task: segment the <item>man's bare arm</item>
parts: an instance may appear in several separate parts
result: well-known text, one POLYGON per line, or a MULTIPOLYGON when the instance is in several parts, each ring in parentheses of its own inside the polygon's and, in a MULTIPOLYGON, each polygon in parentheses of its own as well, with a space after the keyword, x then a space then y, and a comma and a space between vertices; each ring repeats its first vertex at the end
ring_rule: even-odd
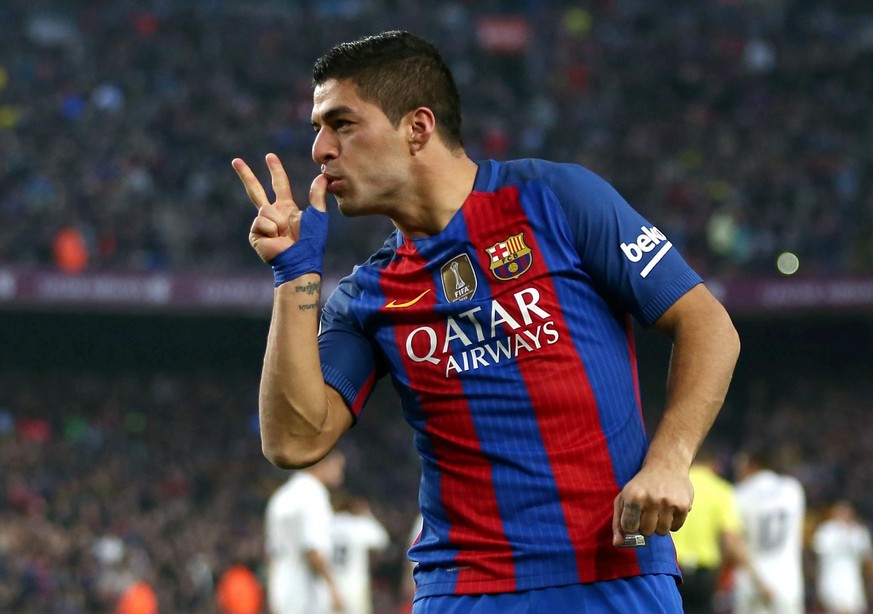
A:
POLYGON ((283 468, 299 468, 309 466, 324 457, 353 422, 352 413, 339 393, 324 382, 321 370, 317 339, 319 308, 320 275, 308 274, 275 288, 273 312, 261 377, 260 394, 260 424, 263 452, 270 461, 283 468))
POLYGON ((689 468, 701 443, 711 427, 725 399, 739 352, 739 338, 727 312, 703 284, 699 284, 682 297, 656 321, 655 327, 669 336, 673 343, 667 386, 667 403, 662 417, 653 437, 641 470, 624 488, 616 499, 613 522, 614 543, 620 546, 626 533, 639 531, 645 535, 663 534, 682 527, 693 500, 693 488, 688 477, 689 468))
POLYGON ((667 385, 667 402, 663 416, 652 440, 645 464, 656 463, 681 469, 687 473, 700 445, 710 429, 724 402, 740 350, 739 337, 726 311, 702 283, 687 293, 656 322, 655 327, 669 335, 673 342, 667 385))
POLYGON ((311 550, 306 552, 305 558, 312 571, 323 578, 327 584, 331 599, 333 611, 340 611, 344 609, 345 605, 342 597, 334 578, 327 560, 315 550, 311 550))
POLYGON ((725 561, 726 565, 733 565, 746 570, 752 583, 762 600, 766 603, 771 603, 773 599, 773 593, 771 589, 759 574, 752 558, 745 536, 739 532, 727 531, 722 534, 721 538, 725 561))
MULTIPOLYGON (((325 456, 352 422, 352 415, 343 398, 324 382, 321 372, 317 340, 321 275, 313 270, 320 271, 321 256, 316 256, 314 269, 310 267, 313 251, 298 252, 307 264, 301 270, 296 267, 294 258, 277 282, 274 292, 274 305, 261 378, 259 415, 263 452, 270 461, 282 468, 302 468, 313 464, 325 456)), ((305 219, 311 212, 301 212, 293 198, 289 179, 278 157, 271 153, 266 158, 276 199, 271 203, 261 183, 243 159, 235 158, 232 164, 257 212, 249 233, 249 242, 264 262, 274 264, 274 275, 278 269, 276 262, 307 241, 314 242, 316 234, 308 234, 305 219)), ((311 207, 324 216, 326 210, 325 194, 327 181, 321 173, 312 182, 309 195, 311 207)), ((317 240, 316 252, 324 249, 323 240, 326 236, 326 218, 311 228, 320 228, 324 235, 317 240)))

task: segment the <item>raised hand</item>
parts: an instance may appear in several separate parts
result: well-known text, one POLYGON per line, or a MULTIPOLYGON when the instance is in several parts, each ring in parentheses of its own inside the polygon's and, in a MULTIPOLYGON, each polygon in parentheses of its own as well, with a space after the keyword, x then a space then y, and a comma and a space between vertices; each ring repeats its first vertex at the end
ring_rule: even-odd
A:
MULTIPOLYGON (((255 205, 258 211, 250 229, 249 242, 264 262, 269 262, 293 245, 300 237, 301 210, 294 201, 288 176, 279 158, 274 153, 268 153, 265 159, 271 175, 272 186, 276 196, 275 203, 270 203, 263 187, 248 165, 241 158, 235 158, 232 162, 233 167, 242 182, 251 202, 255 205)), ((327 182, 323 175, 319 174, 314 180, 310 189, 310 202, 318 211, 326 212, 325 193, 327 182)))

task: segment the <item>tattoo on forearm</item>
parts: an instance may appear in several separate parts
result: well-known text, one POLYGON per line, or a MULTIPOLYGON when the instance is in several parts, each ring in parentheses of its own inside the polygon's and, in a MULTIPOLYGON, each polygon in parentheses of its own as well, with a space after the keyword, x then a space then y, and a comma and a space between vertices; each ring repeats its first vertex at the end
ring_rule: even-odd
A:
POLYGON ((320 282, 309 282, 302 285, 295 285, 294 288, 295 293, 308 295, 315 298, 314 302, 302 303, 297 307, 301 311, 308 311, 318 309, 318 297, 320 292, 321 284, 320 282))
POLYGON ((303 285, 298 285, 294 287, 295 292, 309 295, 318 294, 320 291, 321 282, 310 282, 303 285))

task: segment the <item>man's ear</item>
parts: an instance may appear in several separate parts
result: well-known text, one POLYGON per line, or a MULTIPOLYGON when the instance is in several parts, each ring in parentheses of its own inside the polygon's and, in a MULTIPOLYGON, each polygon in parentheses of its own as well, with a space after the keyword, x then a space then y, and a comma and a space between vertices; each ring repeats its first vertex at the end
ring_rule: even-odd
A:
POLYGON ((410 146, 414 151, 420 149, 429 142, 436 130, 436 119, 431 109, 427 107, 420 107, 409 113, 408 117, 409 121, 408 128, 408 139, 410 146))

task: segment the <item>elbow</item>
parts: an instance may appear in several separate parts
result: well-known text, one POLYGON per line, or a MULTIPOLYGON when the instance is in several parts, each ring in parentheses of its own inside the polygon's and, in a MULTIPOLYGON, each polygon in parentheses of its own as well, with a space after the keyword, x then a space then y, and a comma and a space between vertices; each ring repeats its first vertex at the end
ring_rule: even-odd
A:
POLYGON ((316 447, 299 444, 295 445, 289 442, 279 443, 270 442, 265 439, 262 443, 262 453, 268 461, 277 467, 284 470, 298 470, 312 466, 324 457, 329 450, 322 450, 316 447))
POLYGON ((261 449, 265 457, 269 462, 280 469, 287 470, 294 470, 303 469, 311 465, 297 455, 292 454, 288 454, 281 450, 278 451, 266 448, 261 449))
POLYGON ((741 350, 741 340, 738 332, 732 323, 729 320, 724 335, 724 344, 726 351, 730 353, 733 357, 735 362, 738 360, 741 350))
POLYGON ((303 469, 313 465, 328 455, 352 421, 351 412, 344 410, 331 412, 330 400, 323 411, 306 411, 286 398, 276 399, 262 396, 260 407, 260 427, 262 452, 266 459, 279 468, 289 470, 303 469))
POLYGON ((739 334, 729 316, 727 316, 727 322, 725 328, 725 344, 726 350, 733 356, 734 364, 738 360, 741 350, 742 344, 739 334))
POLYGON ((711 351, 722 357, 725 362, 735 365, 741 352, 741 339, 729 313, 716 299, 712 297, 704 314, 699 317, 691 330, 695 334, 709 339, 711 351))

